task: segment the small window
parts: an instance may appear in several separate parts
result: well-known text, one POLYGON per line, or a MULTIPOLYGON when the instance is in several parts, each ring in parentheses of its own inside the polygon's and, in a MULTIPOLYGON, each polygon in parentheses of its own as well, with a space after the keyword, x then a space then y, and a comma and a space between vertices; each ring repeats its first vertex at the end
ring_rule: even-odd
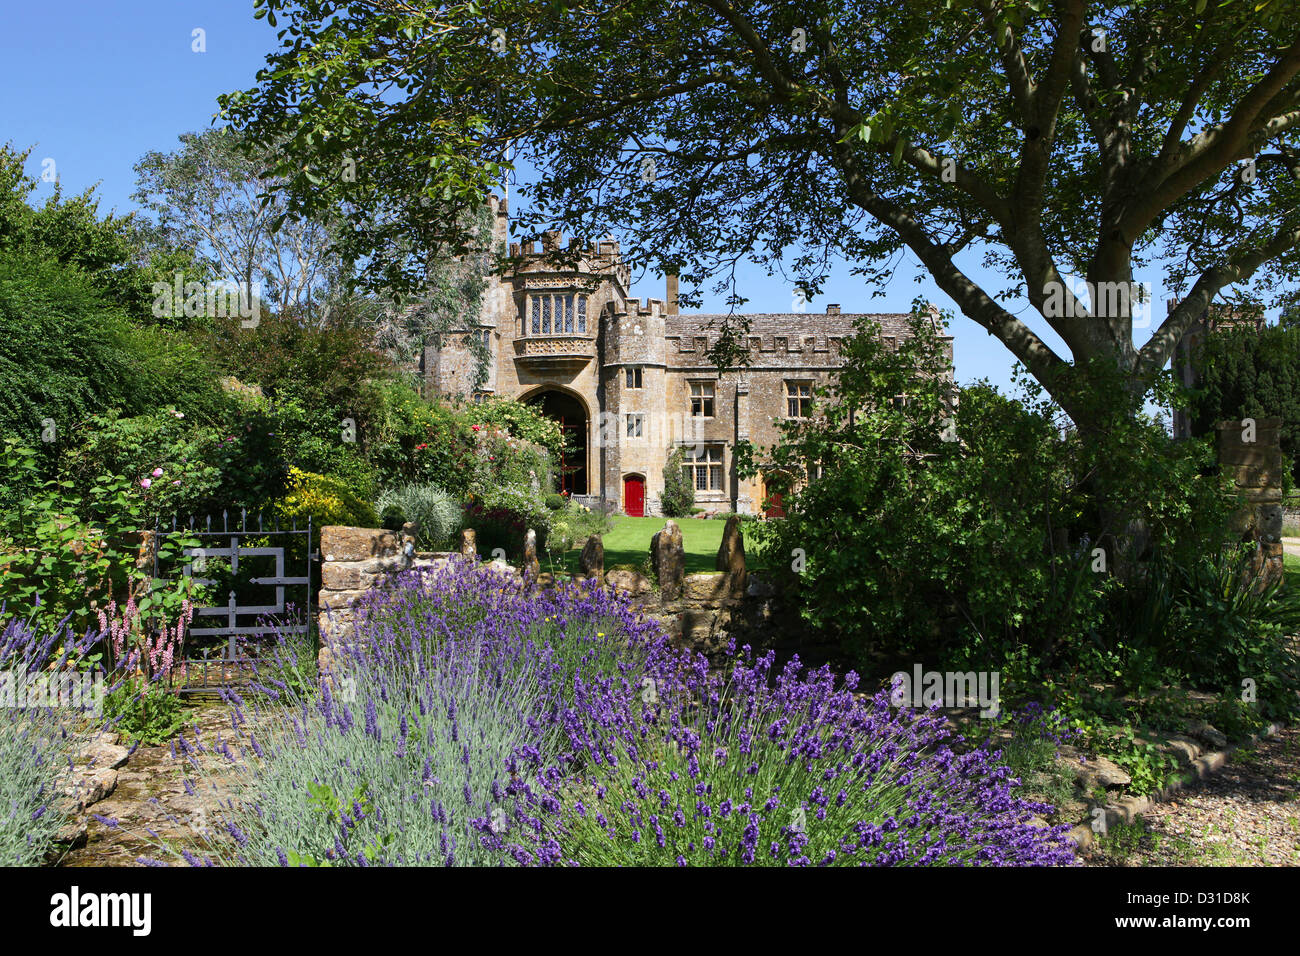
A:
POLYGON ((487 328, 478 330, 478 334, 479 342, 485 350, 491 352, 491 342, 492 330, 487 328))
POLYGON ((787 413, 787 419, 805 419, 811 417, 812 401, 812 386, 811 382, 786 381, 787 413))
POLYGON ((552 296, 542 296, 542 332, 547 335, 551 334, 552 296))
POLYGON ((574 296, 567 294, 564 298, 564 330, 566 334, 573 334, 574 304, 574 296))
POLYGON ((587 330, 586 307, 586 296, 579 295, 577 297, 577 330, 578 334, 586 334, 587 330))
POLYGON ((630 438, 637 438, 642 437, 643 433, 644 415, 638 413, 626 415, 626 435, 630 438))
POLYGON ((723 467, 723 446, 715 443, 695 446, 687 446, 684 451, 683 475, 697 491, 725 491, 723 467))
POLYGON ((628 367, 626 370, 626 387, 630 389, 639 389, 643 387, 643 372, 641 367, 628 367))
POLYGON ((481 404, 488 398, 490 393, 482 391, 475 391, 473 394, 473 402, 476 404, 481 404))
POLYGON ((536 335, 541 334, 541 297, 533 297, 531 300, 531 334, 536 335))
POLYGON ((691 382, 690 387, 690 404, 692 417, 701 417, 710 418, 714 417, 715 388, 713 382, 691 382))

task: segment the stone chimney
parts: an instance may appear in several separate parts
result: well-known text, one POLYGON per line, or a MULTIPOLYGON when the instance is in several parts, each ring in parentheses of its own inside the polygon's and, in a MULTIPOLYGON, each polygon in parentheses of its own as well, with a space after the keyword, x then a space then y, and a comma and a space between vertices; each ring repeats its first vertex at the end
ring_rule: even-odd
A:
POLYGON ((826 309, 826 315, 839 315, 841 312, 840 304, 836 303, 832 304, 827 304, 826 309))
POLYGON ((678 314, 678 276, 676 272, 669 272, 666 277, 666 299, 667 303, 666 310, 666 314, 673 315, 678 314))

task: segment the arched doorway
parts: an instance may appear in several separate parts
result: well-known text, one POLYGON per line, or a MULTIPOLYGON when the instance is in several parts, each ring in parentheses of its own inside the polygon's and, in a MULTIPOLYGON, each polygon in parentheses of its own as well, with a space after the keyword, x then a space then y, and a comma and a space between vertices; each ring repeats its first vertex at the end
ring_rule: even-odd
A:
POLYGON ((641 474, 626 475, 623 480, 624 484, 624 513, 630 517, 645 517, 645 479, 641 474))
POLYGON ((562 454, 559 466, 560 490, 573 495, 588 495, 587 457, 588 416, 582 402, 573 395, 556 390, 547 390, 525 399, 525 403, 539 408, 543 414, 560 424, 565 437, 565 450, 562 454))

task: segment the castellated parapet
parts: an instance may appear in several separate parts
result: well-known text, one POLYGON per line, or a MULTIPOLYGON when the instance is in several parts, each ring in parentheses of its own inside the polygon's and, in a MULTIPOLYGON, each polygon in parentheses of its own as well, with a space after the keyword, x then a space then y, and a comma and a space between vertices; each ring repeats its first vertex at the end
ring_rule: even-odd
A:
MULTIPOLYGON (((492 197, 493 246, 507 264, 499 274, 488 276, 480 313, 424 358, 426 387, 434 393, 471 396, 474 365, 468 346, 471 335, 485 336, 491 356, 486 393, 538 403, 561 422, 577 449, 563 470, 565 490, 589 504, 631 514, 659 514, 665 462, 671 450, 683 447, 691 458, 687 471, 696 486, 697 506, 706 510, 779 513, 779 503, 769 500, 764 480, 738 481, 732 454, 738 439, 769 447, 780 438, 780 421, 812 413, 842 364, 841 348, 863 318, 877 323, 887 346, 895 346, 910 334, 908 313, 847 313, 830 304, 823 312, 738 314, 677 314, 675 277, 667 278, 667 299, 631 297, 631 272, 615 239, 585 243, 551 232, 530 242, 508 242, 508 204, 492 197), (748 366, 718 371, 707 355, 725 323, 736 329, 742 318, 748 322, 748 366)), ((951 362, 952 338, 943 334, 951 362)))

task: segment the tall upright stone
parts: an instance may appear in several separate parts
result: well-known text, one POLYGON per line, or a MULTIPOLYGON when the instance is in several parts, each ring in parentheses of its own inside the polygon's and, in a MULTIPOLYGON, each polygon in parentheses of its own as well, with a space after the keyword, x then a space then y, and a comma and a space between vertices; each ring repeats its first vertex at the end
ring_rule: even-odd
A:
POLYGON ((1281 417, 1274 416, 1217 423, 1217 453, 1222 471, 1231 478, 1246 504, 1236 520, 1244 538, 1257 545, 1251 567, 1260 588, 1283 576, 1283 550, 1281 540, 1283 470, 1285 466, 1280 445, 1281 417))
POLYGON ((460 537, 460 552, 462 556, 469 558, 473 558, 477 555, 476 532, 472 529, 468 529, 461 530, 460 537))
POLYGON ((727 519, 719 549, 716 558, 716 569, 728 575, 730 593, 734 596, 740 596, 744 594, 746 583, 746 571, 745 556, 739 516, 733 514, 727 519))
POLYGON ((666 603, 678 600, 683 590, 685 574, 685 558, 682 532, 673 519, 668 519, 663 529, 653 536, 651 544, 652 565, 658 579, 662 601, 666 603))
POLYGON ((526 532, 524 540, 524 549, 522 567, 522 571, 526 582, 536 582, 540 573, 540 565, 537 554, 536 531, 530 528, 526 532))
POLYGON ((585 580, 603 580, 604 574, 604 552, 601 534, 593 534, 587 540, 581 553, 579 564, 581 575, 585 580))

